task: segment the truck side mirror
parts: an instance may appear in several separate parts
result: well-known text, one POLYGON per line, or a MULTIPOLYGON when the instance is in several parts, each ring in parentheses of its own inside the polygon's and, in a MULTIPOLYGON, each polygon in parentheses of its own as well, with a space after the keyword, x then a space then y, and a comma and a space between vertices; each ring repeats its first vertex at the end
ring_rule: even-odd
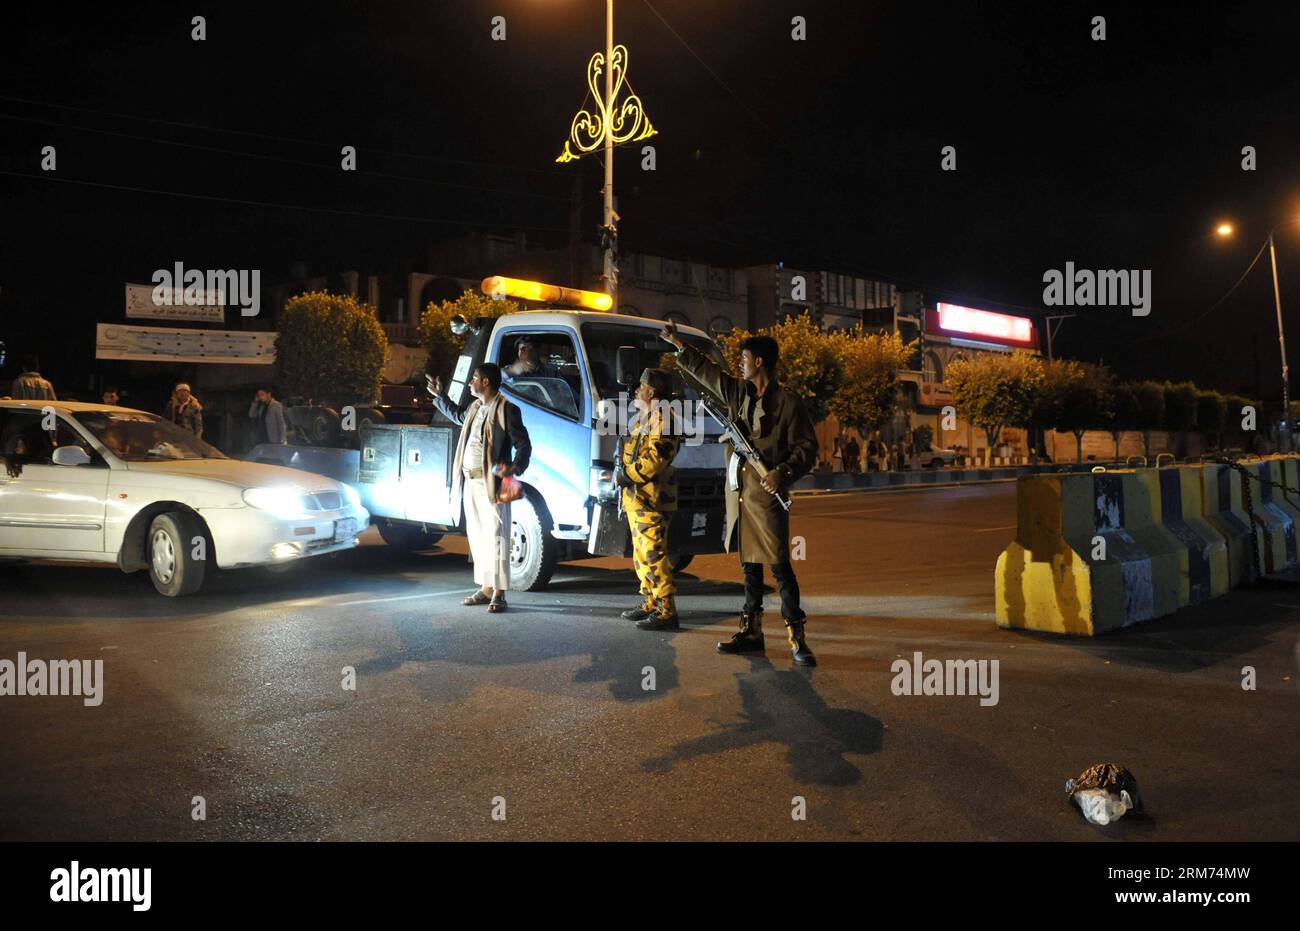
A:
POLYGON ((639 351, 636 346, 621 346, 617 349, 616 358, 616 367, 615 380, 621 387, 627 387, 637 383, 640 377, 639 366, 640 362, 639 351))

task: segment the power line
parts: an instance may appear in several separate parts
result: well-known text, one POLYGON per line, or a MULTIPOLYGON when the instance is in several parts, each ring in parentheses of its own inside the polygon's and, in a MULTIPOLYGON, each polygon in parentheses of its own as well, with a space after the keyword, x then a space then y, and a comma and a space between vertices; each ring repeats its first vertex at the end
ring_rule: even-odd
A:
POLYGON ((647 0, 643 0, 646 6, 663 24, 668 30, 728 93, 765 129, 770 132, 774 131, 719 75, 691 46, 672 26, 662 14, 647 0))
POLYGON ((1180 333, 1199 322, 1215 310, 1236 291, 1256 265, 1267 247, 1268 244, 1266 240, 1245 271, 1231 287, 1217 300, 1204 311, 1191 320, 1159 333, 1136 339, 1131 342, 1143 342, 1155 339, 1163 339, 1180 333))
MULTIPOLYGON (((253 137, 277 141, 330 148, 334 147, 335 143, 235 129, 231 129, 130 114, 118 113, 68 105, 0 95, 0 100, 57 109, 68 110, 119 119, 134 120, 210 132, 253 137)), ((366 147, 377 154, 401 158, 420 159, 549 175, 565 175, 562 171, 551 169, 539 169, 466 159, 456 159, 426 154, 405 153, 366 147)))
POLYGON ((0 170, 0 175, 57 183, 131 192, 250 206, 323 213, 335 215, 463 227, 481 229, 497 229, 506 227, 531 231, 565 233, 569 231, 567 227, 530 226, 506 223, 491 224, 477 223, 453 219, 359 212, 332 208, 259 201, 193 193, 172 191, 56 177, 0 170))
MULTIPOLYGON (((334 166, 283 157, 183 142, 52 121, 0 113, 0 118, 78 131, 111 136, 164 145, 198 150, 239 157, 315 168, 323 170, 335 170, 334 166)), ((352 174, 415 182, 481 192, 500 194, 513 197, 524 197, 568 203, 571 198, 554 195, 513 191, 410 176, 400 175, 363 169, 353 169, 352 174)))

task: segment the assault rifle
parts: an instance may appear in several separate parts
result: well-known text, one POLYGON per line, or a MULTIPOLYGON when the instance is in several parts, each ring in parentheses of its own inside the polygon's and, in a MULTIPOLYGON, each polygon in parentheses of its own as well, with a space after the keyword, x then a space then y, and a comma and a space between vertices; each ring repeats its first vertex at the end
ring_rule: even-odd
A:
MULTIPOLYGON (((730 440, 737 454, 750 463, 760 480, 767 476, 773 470, 768 467, 750 440, 747 432, 737 421, 733 420, 723 412, 724 407, 700 387, 701 399, 700 403, 704 410, 722 424, 726 431, 719 439, 730 440)), ((791 509, 791 499, 778 490, 774 496, 786 512, 791 509)))

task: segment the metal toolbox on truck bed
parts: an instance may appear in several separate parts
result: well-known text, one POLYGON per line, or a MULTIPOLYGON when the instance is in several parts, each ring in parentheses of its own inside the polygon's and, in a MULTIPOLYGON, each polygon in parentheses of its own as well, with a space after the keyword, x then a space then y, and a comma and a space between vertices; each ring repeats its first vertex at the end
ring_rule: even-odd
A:
POLYGON ((374 516, 449 526, 458 520, 450 502, 450 482, 457 428, 445 425, 428 425, 367 424, 362 427, 358 485, 363 501, 374 516))

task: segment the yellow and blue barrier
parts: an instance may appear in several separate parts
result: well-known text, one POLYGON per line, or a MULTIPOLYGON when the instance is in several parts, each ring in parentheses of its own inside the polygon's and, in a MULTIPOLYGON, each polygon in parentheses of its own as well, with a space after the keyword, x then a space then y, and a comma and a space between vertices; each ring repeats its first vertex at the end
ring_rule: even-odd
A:
POLYGON ((1164 615, 1226 594, 1233 586, 1256 579, 1256 559, 1262 572, 1274 572, 1297 565, 1295 526, 1300 519, 1300 495, 1288 496, 1265 482, 1300 489, 1300 468, 1295 457, 1276 457, 1241 465, 1250 475, 1250 499, 1243 498, 1240 471, 1226 463, 1021 477, 1017 486, 1017 535, 999 557, 995 573, 996 616, 999 626, 1093 636, 1164 615))

